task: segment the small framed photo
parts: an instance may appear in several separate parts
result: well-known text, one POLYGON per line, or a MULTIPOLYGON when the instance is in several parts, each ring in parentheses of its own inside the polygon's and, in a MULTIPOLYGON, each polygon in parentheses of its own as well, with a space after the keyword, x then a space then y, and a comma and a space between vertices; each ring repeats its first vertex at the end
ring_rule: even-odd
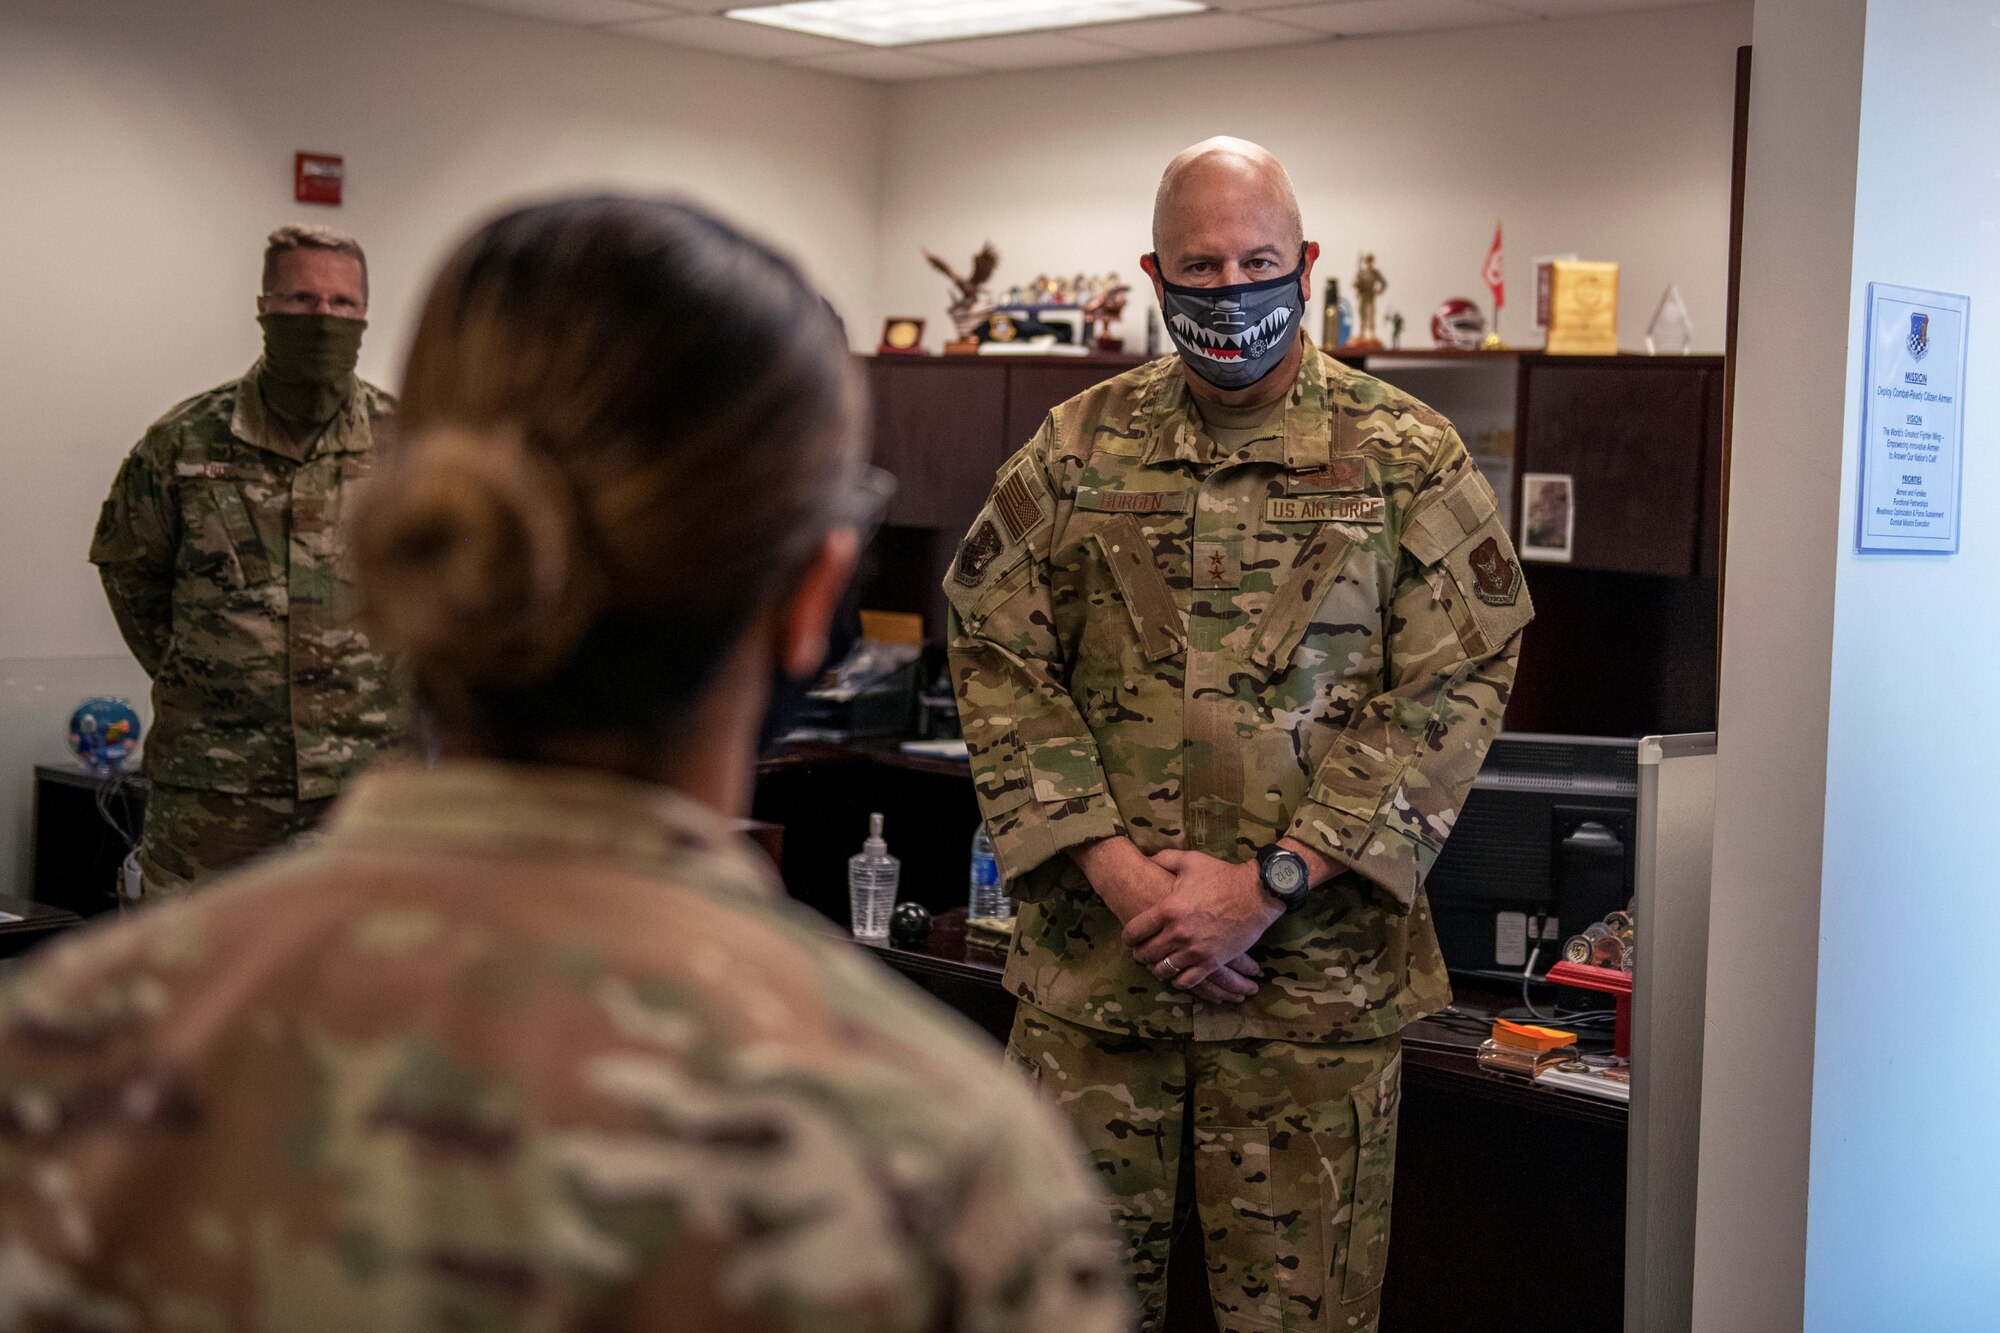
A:
POLYGON ((878 354, 918 355, 923 352, 921 343, 926 321, 922 319, 911 317, 891 317, 886 319, 878 348, 878 354))
POLYGON ((1574 522, 1574 489, 1572 475, 1565 474, 1526 473, 1523 477, 1522 502, 1522 542, 1520 554, 1524 560, 1568 562, 1572 559, 1574 522))

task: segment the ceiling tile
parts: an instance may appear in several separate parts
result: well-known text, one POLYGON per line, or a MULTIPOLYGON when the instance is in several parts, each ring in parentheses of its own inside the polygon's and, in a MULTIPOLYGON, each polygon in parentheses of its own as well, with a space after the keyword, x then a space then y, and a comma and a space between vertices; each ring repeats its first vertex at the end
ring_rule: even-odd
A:
POLYGON ((1298 27, 1270 22, 1245 14, 1210 13, 1108 24, 1081 30, 1091 41, 1149 55, 1190 54, 1293 43, 1313 39, 1298 27))
POLYGON ((1540 17, 1578 17, 1602 14, 1682 7, 1708 3, 1712 0, 1491 0, 1497 4, 1540 17))
MULTIPOLYGON (((905 81, 978 72, 967 65, 904 49, 851 51, 847 54, 815 57, 787 62, 796 66, 867 79, 885 81, 905 81)), ((941 53, 950 43, 927 44, 924 51, 941 53)))
POLYGON ((553 21, 583 25, 657 18, 673 11, 665 4, 644 3, 639 0, 449 0, 449 3, 540 18, 553 21))
POLYGON ((742 57, 782 60, 854 52, 855 46, 851 43, 721 17, 693 16, 616 25, 602 30, 742 57))
POLYGON ((1336 0, 1259 13, 1264 17, 1338 36, 1357 36, 1427 31, 1534 21, 1534 16, 1477 0, 1336 0))
MULTIPOLYGON (((968 39, 935 44, 921 48, 924 52, 981 69, 1014 71, 1129 59, 1131 53, 1074 36, 1051 33, 1031 33, 990 38, 968 39)), ((1096 30, 1085 28, 1074 32, 1086 34, 1096 30)))

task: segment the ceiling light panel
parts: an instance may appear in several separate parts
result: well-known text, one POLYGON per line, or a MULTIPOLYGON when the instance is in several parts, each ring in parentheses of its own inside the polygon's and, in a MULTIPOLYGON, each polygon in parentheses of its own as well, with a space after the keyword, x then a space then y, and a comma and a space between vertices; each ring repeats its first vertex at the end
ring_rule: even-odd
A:
POLYGON ((1198 0, 807 0, 799 2, 727 10, 728 18, 879 47, 1115 23, 1130 20, 1201 12, 1209 7, 1198 0))

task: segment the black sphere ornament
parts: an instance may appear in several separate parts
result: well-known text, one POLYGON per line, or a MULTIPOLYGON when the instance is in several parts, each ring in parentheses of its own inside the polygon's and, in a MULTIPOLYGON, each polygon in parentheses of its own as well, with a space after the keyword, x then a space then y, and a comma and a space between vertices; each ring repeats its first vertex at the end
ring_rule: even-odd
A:
POLYGON ((920 903, 912 902, 901 902, 894 907, 889 924, 889 936, 892 943, 898 947, 909 948, 922 944, 929 936, 932 926, 932 916, 929 910, 920 903))

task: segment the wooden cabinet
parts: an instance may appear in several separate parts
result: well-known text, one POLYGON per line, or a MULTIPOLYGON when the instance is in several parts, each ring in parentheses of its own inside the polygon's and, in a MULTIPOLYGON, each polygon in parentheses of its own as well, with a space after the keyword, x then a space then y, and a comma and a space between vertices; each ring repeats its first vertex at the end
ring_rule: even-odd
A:
POLYGON ((1523 569, 1538 612, 1525 637, 1505 726, 1514 731, 1616 736, 1714 729, 1716 713, 1717 626, 1722 514, 1723 359, 1716 357, 1572 357, 1530 353, 1418 353, 1378 356, 1362 364, 1370 373, 1407 389, 1463 423, 1513 424, 1513 536, 1521 544, 1525 474, 1550 473, 1571 477, 1574 524, 1569 562, 1527 561, 1523 569))
POLYGON ((1516 446, 1517 498, 1522 475, 1551 472, 1571 476, 1574 522, 1572 568, 1677 577, 1714 573, 1719 519, 1723 376, 1721 358, 1561 357, 1525 355, 1520 358, 1516 446))
POLYGON ((1521 514, 1522 476, 1550 472, 1573 478, 1574 529, 1569 563, 1528 563, 1525 572, 1538 612, 1526 635, 1507 720, 1509 729, 1611 735, 1713 730, 1716 721, 1724 370, 1719 357, 1562 357, 1523 355, 1518 374, 1515 513, 1521 514))
POLYGON ((959 544, 987 498, 1000 465, 1035 433, 1050 409, 1141 362, 1131 358, 874 356, 865 360, 873 402, 873 460, 898 478, 898 489, 885 518, 886 525, 865 562, 860 576, 864 606, 921 613, 929 640, 943 639, 945 602, 940 588, 959 544))
POLYGON ((873 404, 874 462, 897 476, 899 486, 885 520, 896 525, 942 528, 967 526, 979 503, 964 511, 964 497, 976 493, 983 498, 1009 448, 1005 431, 1008 387, 1005 378, 978 364, 953 360, 879 357, 868 365, 873 404))
POLYGON ((1051 409, 1138 363, 1093 359, 1082 362, 1021 364, 1008 367, 1006 432, 1009 452, 1027 442, 1040 427, 1051 409))
POLYGON ((1122 358, 876 356, 867 360, 874 415, 874 462, 898 476, 899 488, 885 520, 891 524, 939 529, 962 537, 989 493, 999 466, 1033 434, 1051 408, 1139 362, 1122 358))

